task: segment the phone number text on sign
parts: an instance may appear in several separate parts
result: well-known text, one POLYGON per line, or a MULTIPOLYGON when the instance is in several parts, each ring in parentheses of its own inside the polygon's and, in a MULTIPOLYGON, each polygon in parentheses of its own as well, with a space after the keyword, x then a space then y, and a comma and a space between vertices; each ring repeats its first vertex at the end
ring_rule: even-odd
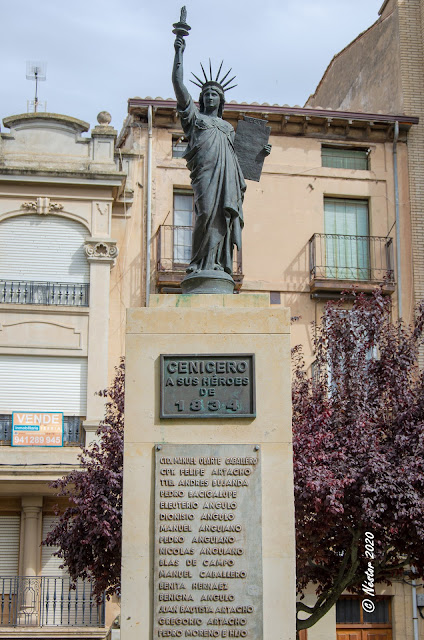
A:
POLYGON ((63 413, 59 412, 36 412, 32 413, 28 412, 14 412, 12 415, 12 446, 47 446, 54 447, 63 446, 63 413))
POLYGON ((190 355, 173 354, 160 356, 160 375, 161 395, 160 418, 226 418, 255 417, 255 367, 254 354, 202 354, 190 355))

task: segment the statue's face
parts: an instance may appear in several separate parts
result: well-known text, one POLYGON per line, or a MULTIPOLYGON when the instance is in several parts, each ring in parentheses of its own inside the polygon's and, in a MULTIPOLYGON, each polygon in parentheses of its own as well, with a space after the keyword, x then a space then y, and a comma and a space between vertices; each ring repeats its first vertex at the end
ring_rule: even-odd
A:
POLYGON ((207 87, 203 93, 203 101, 206 112, 211 112, 218 108, 220 104, 220 96, 218 92, 212 87, 207 87))

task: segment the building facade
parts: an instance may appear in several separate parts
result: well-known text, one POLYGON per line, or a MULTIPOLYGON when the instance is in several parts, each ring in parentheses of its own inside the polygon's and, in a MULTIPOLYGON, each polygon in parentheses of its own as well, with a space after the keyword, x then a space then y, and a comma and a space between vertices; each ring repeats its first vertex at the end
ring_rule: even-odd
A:
MULTIPOLYGON (((0 553, 4 611, 0 608, 0 637, 68 637, 104 637, 117 609, 99 610, 83 590, 78 601, 58 596, 54 576, 66 587, 66 577, 40 542, 53 521, 53 505, 57 502, 48 483, 76 466, 79 443, 90 443, 103 413, 103 401, 95 393, 106 386, 125 348, 125 316, 127 307, 148 306, 151 294, 178 293, 190 257, 194 207, 189 175, 183 157, 185 142, 173 100, 130 99, 128 116, 118 137, 107 114, 102 115, 89 136, 87 123, 54 114, 29 114, 5 118, 0 149, 0 347, 2 385, 0 471, 0 553), (34 420, 33 414, 64 414, 66 447, 28 446, 25 440, 11 446, 13 419, 34 420), (35 584, 40 595, 32 596, 35 584)), ((227 103, 223 117, 234 125, 246 115, 267 120, 271 130, 272 153, 265 161, 260 182, 249 182, 244 204, 243 249, 233 257, 237 294, 265 292, 271 305, 288 306, 299 319, 293 326, 293 344, 303 343, 307 364, 313 366, 311 322, 320 318, 325 302, 353 284, 365 293, 381 282, 392 302, 394 320, 402 309, 407 321, 413 318, 413 282, 407 141, 418 121, 415 117, 340 110, 227 103), (400 236, 393 232, 400 211, 400 236)), ((404 610, 409 591, 402 583, 385 590, 384 622, 354 623, 347 632, 361 635, 368 623, 375 637, 413 640, 409 631, 404 635, 404 610)), ((336 629, 336 611, 309 631, 309 640, 344 638, 342 625, 336 629)))
MULTIPOLYGON (((242 251, 234 255, 234 277, 238 293, 267 293, 270 303, 290 307, 292 315, 300 317, 292 326, 293 344, 303 344, 307 364, 313 365, 311 322, 319 320, 326 300, 339 297, 341 291, 352 285, 366 292, 383 281, 385 292, 392 298, 392 316, 396 321, 400 310, 407 320, 412 320, 414 307, 407 140, 417 123, 417 118, 372 113, 315 108, 288 108, 266 105, 228 104, 224 109, 224 118, 235 126, 246 115, 267 120, 271 130, 272 153, 265 161, 260 182, 249 182, 244 203, 245 226, 242 251), (396 237, 397 219, 401 233, 396 237)), ((189 176, 182 156, 186 145, 178 119, 175 100, 131 99, 129 103, 129 115, 117 140, 117 149, 129 174, 128 183, 133 191, 128 223, 133 226, 138 239, 135 245, 141 247, 141 276, 139 292, 144 306, 149 304, 149 296, 154 293, 177 293, 190 257, 194 208, 189 176), (134 211, 142 211, 141 219, 134 211)), ((375 615, 364 619, 358 600, 347 597, 305 635, 309 640, 382 639, 413 639, 411 587, 400 582, 381 590, 379 609, 375 615)), ((135 259, 125 254, 127 269, 126 286, 128 295, 135 259)), ((124 327, 122 317, 116 316, 116 334, 124 327)), ((122 250, 117 261, 125 259, 122 250)), ((114 269, 111 281, 119 275, 114 269)))
MULTIPOLYGON (((411 129, 408 139, 408 160, 414 282, 413 300, 415 304, 424 298, 423 270, 424 266, 423 229, 424 187, 424 2, 420 0, 385 0, 380 9, 378 20, 333 58, 314 93, 307 101, 307 106, 338 109, 363 110, 373 113, 407 113, 419 118, 419 123, 411 129)), ((424 363, 424 354, 420 355, 424 363)))
POLYGON ((55 521, 54 506, 58 501, 49 483, 78 467, 79 445, 91 443, 104 412, 103 399, 95 393, 108 385, 108 370, 110 276, 118 251, 112 232, 112 205, 120 196, 125 175, 115 167, 114 148, 116 134, 107 115, 100 115, 98 124, 87 137, 88 124, 71 117, 45 113, 33 113, 4 118, 6 131, 0 137, 0 552, 0 636, 7 637, 104 637, 107 623, 104 604, 96 605, 88 585, 79 582, 76 590, 69 589, 69 578, 50 548, 39 545, 55 521))
MULTIPOLYGON (((396 196, 400 212, 396 232, 398 238, 402 232, 402 218, 405 214, 403 205, 409 205, 411 232, 409 253, 413 269, 411 291, 407 292, 409 308, 401 307, 401 315, 406 319, 410 318, 411 304, 416 305, 424 298, 423 272, 424 266, 423 220, 424 198, 424 20, 424 2, 420 0, 385 0, 380 8, 378 20, 332 58, 314 93, 307 101, 306 106, 312 108, 363 110, 373 113, 407 113, 419 118, 419 122, 410 129, 408 140, 409 204, 396 196)), ((417 591, 411 583, 393 602, 404 607, 405 615, 398 620, 396 637, 410 637, 416 640, 424 634, 422 584, 417 591)), ((420 365, 424 365, 424 352, 421 348, 420 365)), ((404 282, 398 278, 398 286, 404 287, 404 282)), ((325 619, 322 626, 325 634, 325 619)))

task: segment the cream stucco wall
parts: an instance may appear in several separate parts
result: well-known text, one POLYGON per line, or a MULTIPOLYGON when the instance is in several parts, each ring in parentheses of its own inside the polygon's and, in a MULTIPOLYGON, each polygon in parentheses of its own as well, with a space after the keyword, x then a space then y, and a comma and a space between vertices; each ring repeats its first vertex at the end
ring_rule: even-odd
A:
MULTIPOLYGON (((265 162, 260 183, 248 181, 244 204, 245 227, 243 233, 243 282, 241 292, 279 292, 282 305, 291 308, 292 315, 301 317, 293 326, 292 342, 305 344, 307 358, 312 356, 310 341, 310 322, 319 319, 321 305, 310 298, 308 241, 314 233, 324 233, 324 197, 363 198, 369 201, 370 236, 392 236, 396 247, 394 227, 395 220, 393 164, 393 146, 391 141, 349 140, 351 145, 370 149, 370 170, 328 169, 321 166, 321 144, 342 144, 340 139, 336 141, 319 137, 280 135, 274 128, 271 136, 272 152, 265 162)), ((126 152, 132 151, 131 161, 133 181, 140 180, 140 186, 134 188, 134 202, 130 208, 131 216, 124 227, 123 218, 114 221, 115 228, 121 229, 121 237, 126 246, 125 254, 118 259, 117 268, 113 273, 112 304, 119 313, 112 320, 112 334, 117 337, 113 348, 123 343, 123 307, 132 300, 144 300, 143 263, 146 249, 147 127, 144 123, 131 128, 122 148, 126 152), (131 252, 140 248, 141 280, 135 280, 133 269, 138 257, 131 252)), ((177 122, 158 117, 153 127, 152 146, 152 186, 151 290, 155 292, 158 237, 160 226, 173 224, 173 189, 190 189, 190 177, 183 158, 172 158, 172 137, 182 134, 177 122)), ((406 144, 398 142, 399 195, 401 210, 401 248, 403 316, 408 320, 413 318, 412 281, 410 250, 411 235, 406 144)), ((397 288, 392 297, 395 318, 397 313, 397 288)))

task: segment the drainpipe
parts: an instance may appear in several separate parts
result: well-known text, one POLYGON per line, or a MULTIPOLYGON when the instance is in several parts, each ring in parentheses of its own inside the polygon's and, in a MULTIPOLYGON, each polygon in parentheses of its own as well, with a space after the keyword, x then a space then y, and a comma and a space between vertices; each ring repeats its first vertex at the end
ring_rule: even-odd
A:
POLYGON ((417 601, 416 586, 416 582, 414 578, 411 583, 412 585, 412 595, 413 617, 413 628, 414 640, 419 640, 418 631, 418 616, 417 601))
POLYGON ((397 275, 398 297, 398 317, 402 318, 402 290, 401 267, 400 235, 400 224, 399 201, 398 176, 397 159, 397 144, 399 133, 399 125, 398 121, 395 121, 394 126, 393 155, 394 191, 395 189, 395 208, 396 230, 396 257, 397 275))
POLYGON ((147 308, 149 306, 150 290, 150 282, 151 268, 150 264, 151 258, 151 228, 152 224, 151 217, 152 184, 152 106, 149 104, 147 113, 148 119, 148 137, 147 160, 147 205, 146 238, 146 296, 145 303, 147 308))

